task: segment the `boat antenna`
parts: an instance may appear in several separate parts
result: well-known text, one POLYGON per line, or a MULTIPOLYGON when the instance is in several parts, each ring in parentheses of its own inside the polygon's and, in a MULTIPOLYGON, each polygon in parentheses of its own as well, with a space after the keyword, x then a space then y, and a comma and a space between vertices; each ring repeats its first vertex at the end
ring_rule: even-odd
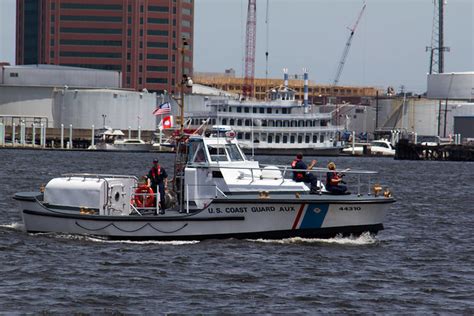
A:
MULTIPOLYGON (((266 50, 265 54, 266 62, 265 81, 265 92, 267 91, 268 87, 268 76, 269 70, 268 72, 269 66, 268 68, 269 60, 269 0, 267 0, 266 5, 266 17, 265 21, 266 25, 266 50)), ((267 93, 265 93, 265 99, 267 99, 267 93)))

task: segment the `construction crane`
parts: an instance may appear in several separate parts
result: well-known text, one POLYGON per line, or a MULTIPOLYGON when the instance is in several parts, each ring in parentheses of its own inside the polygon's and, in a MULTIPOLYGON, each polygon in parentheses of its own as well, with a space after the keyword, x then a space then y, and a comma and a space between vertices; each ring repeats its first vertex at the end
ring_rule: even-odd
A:
POLYGON ((351 45, 351 43, 357 27, 365 10, 366 6, 366 5, 365 1, 361 10, 355 23, 352 28, 348 28, 350 32, 348 39, 347 39, 343 53, 339 63, 335 78, 333 82, 333 86, 337 86, 344 67, 351 45))
POLYGON ((243 89, 243 96, 246 98, 250 98, 254 97, 254 87, 255 65, 256 36, 256 0, 249 0, 248 5, 247 19, 246 26, 246 41, 245 64, 245 73, 243 89))

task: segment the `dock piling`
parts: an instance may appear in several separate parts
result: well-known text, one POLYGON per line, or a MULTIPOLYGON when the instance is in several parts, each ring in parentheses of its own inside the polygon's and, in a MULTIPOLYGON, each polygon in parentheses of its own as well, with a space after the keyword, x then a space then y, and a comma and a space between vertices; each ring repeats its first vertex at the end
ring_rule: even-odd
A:
POLYGON ((33 149, 35 147, 36 137, 35 123, 33 123, 32 126, 32 145, 33 149))
POLYGON ((2 147, 5 146, 5 127, 3 123, 0 123, 0 144, 2 147))
POLYGON ((95 144, 95 138, 94 140, 95 131, 95 127, 93 124, 91 128, 92 129, 91 134, 91 147, 94 148, 95 144))
POLYGON ((69 127, 69 144, 68 149, 72 149, 73 148, 72 133, 72 124, 70 124, 69 127))
POLYGON ((11 138, 12 142, 12 147, 16 146, 15 145, 16 139, 15 140, 16 136, 16 127, 15 123, 12 123, 12 134, 11 138))
POLYGON ((64 124, 61 124, 61 132, 60 141, 61 149, 64 149, 64 124))

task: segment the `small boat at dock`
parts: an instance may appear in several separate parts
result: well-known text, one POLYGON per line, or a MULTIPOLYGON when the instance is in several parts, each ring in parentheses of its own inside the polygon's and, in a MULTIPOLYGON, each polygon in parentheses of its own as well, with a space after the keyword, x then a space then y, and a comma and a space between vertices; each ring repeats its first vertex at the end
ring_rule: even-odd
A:
MULTIPOLYGON (((69 174, 50 180, 42 192, 18 192, 14 197, 20 204, 20 210, 26 232, 48 232, 91 235, 114 239, 141 240, 146 239, 169 240, 199 240, 213 238, 263 238, 270 239, 296 237, 319 238, 329 238, 338 235, 359 235, 365 232, 376 233, 383 229, 383 222, 390 206, 395 200, 387 189, 377 185, 372 189, 371 178, 377 172, 365 171, 344 171, 355 181, 353 194, 333 195, 325 190, 324 183, 320 181, 318 194, 311 194, 307 184, 290 179, 294 170, 290 166, 262 165, 258 161, 248 160, 241 149, 233 131, 224 126, 215 126, 211 132, 205 132, 201 135, 188 135, 177 142, 172 192, 166 193, 166 203, 162 207, 153 205, 156 197, 148 193, 143 193, 138 179, 134 176, 87 174, 69 174)), ((320 180, 328 169, 315 169, 307 172, 318 173, 320 180)))

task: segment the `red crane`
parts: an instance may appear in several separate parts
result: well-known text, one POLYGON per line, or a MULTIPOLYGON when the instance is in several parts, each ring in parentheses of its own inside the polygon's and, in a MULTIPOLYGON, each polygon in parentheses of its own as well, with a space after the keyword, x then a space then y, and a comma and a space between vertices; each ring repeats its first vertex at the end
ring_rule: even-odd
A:
POLYGON ((243 96, 246 98, 250 98, 254 97, 254 87, 255 65, 256 36, 256 0, 249 0, 248 5, 248 9, 246 27, 246 42, 245 65, 245 76, 243 88, 243 96))

